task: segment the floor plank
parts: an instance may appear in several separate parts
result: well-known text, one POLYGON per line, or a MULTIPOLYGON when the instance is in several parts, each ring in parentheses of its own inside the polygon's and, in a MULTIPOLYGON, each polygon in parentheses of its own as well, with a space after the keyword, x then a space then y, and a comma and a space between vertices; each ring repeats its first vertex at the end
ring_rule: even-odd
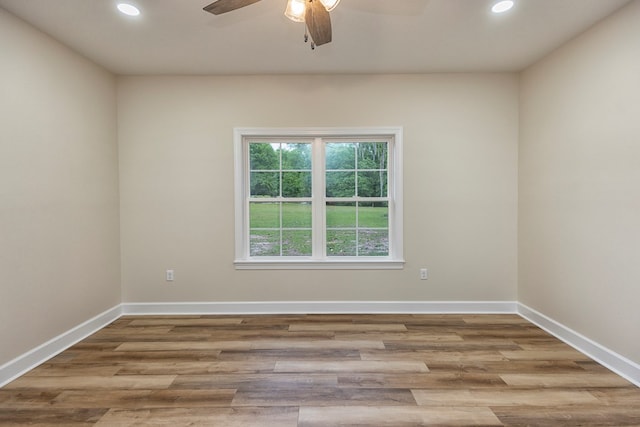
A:
POLYGON ((51 389, 84 389, 88 390, 105 389, 161 389, 168 388, 175 379, 177 375, 145 375, 113 376, 79 376, 55 377, 41 377, 34 375, 20 377, 3 388, 8 390, 17 389, 46 390, 51 389))
POLYGON ((204 342, 200 341, 192 342, 138 342, 124 343, 117 347, 115 351, 147 351, 170 350, 230 350, 293 349, 384 349, 384 344, 380 341, 376 341, 364 340, 360 341, 338 340, 318 340, 264 339, 266 340, 218 341, 214 341, 204 342))
POLYGON ((192 390, 174 390, 111 390, 105 393, 88 393, 84 391, 64 391, 51 401, 51 406, 57 408, 110 408, 133 409, 164 408, 172 408, 221 407, 229 407, 235 394, 236 389, 192 390))
POLYGON ((350 360, 363 360, 362 355, 362 351, 351 349, 342 350, 322 349, 276 349, 274 350, 229 350, 221 351, 217 358, 220 361, 267 361, 296 360, 303 361, 307 360, 320 361, 329 361, 338 362, 350 360))
POLYGON ((316 361, 276 361, 274 372, 303 373, 319 373, 346 372, 353 373, 368 372, 388 374, 405 373, 420 373, 429 372, 425 362, 406 361, 342 361, 338 362, 316 361))
POLYGON ((119 363, 120 369, 117 375, 192 375, 212 373, 236 373, 243 374, 265 372, 273 372, 276 362, 268 361, 253 361, 249 362, 243 361, 198 361, 176 362, 154 362, 129 362, 119 363))
POLYGON ((599 426, 609 426, 613 427, 630 426, 636 427, 640 425, 640 406, 628 407, 612 407, 604 405, 589 405, 559 406, 554 405, 543 407, 537 407, 535 411, 525 407, 495 407, 491 409, 505 426, 560 426, 565 427, 582 426, 594 427, 599 426))
POLYGON ((343 406, 365 405, 376 406, 396 406, 417 405, 409 389, 357 388, 326 387, 320 388, 314 387, 310 388, 292 387, 293 388, 261 389, 239 388, 232 402, 232 406, 253 406, 257 407, 270 406, 343 406))
POLYGON ((451 407, 441 410, 432 408, 416 407, 373 407, 369 406, 355 407, 335 406, 337 407, 306 407, 300 408, 299 427, 360 426, 396 427, 411 426, 428 426, 432 425, 443 426, 503 426, 501 422, 489 408, 463 408, 451 407))
POLYGON ((243 320, 242 318, 229 317, 213 318, 163 318, 153 317, 151 318, 136 318, 129 323, 130 326, 157 326, 161 325, 174 326, 212 326, 235 325, 241 324, 243 320))
POLYGON ((334 374, 309 374, 305 375, 293 374, 246 374, 236 375, 232 374, 192 375, 184 375, 178 376, 171 386, 172 389, 181 389, 185 390, 196 389, 236 389, 241 388, 257 390, 269 390, 298 388, 302 390, 306 390, 310 388, 333 388, 338 386, 338 377, 334 374))
POLYGON ((79 408, 63 409, 50 408, 42 409, 39 408, 26 411, 21 409, 6 409, 0 410, 0 423, 3 427, 16 426, 74 426, 92 426, 99 422, 107 411, 107 409, 83 409, 79 408))
POLYGON ((573 349, 552 349, 550 350, 545 349, 541 350, 527 350, 505 351, 499 351, 502 355, 510 360, 571 360, 575 361, 580 360, 590 360, 587 356, 573 349))
POLYGON ((121 371, 122 367, 111 364, 95 364, 82 365, 75 363, 67 363, 43 364, 39 368, 24 375, 28 377, 37 376, 41 377, 46 376, 52 377, 87 376, 111 376, 115 375, 121 371))
POLYGON ((296 427, 298 423, 298 409, 289 407, 277 408, 228 408, 204 409, 182 408, 170 409, 166 408, 135 410, 112 409, 100 419, 96 426, 112 427, 145 426, 153 427, 158 426, 194 426, 255 427, 296 427))
POLYGON ((423 406, 523 406, 543 406, 589 404, 598 403, 598 399, 588 391, 564 390, 542 390, 538 389, 532 390, 528 389, 518 390, 503 388, 505 389, 463 390, 439 390, 435 389, 429 390, 413 390, 414 397, 418 405, 423 406))
POLYGON ((612 373, 607 374, 579 373, 570 372, 572 373, 555 374, 541 373, 529 373, 525 374, 517 373, 504 374, 500 376, 507 384, 518 387, 575 387, 582 388, 605 387, 622 387, 631 385, 628 381, 612 373))
POLYGON ((474 350, 464 351, 415 350, 402 350, 390 351, 386 349, 384 350, 364 350, 360 352, 362 360, 376 360, 380 361, 403 360, 410 360, 423 361, 428 364, 437 363, 481 363, 507 361, 508 359, 497 351, 474 350))
POLYGON ((400 332, 407 331, 405 324, 391 323, 392 324, 378 323, 371 324, 363 323, 316 323, 295 323, 290 325, 289 331, 319 331, 348 332, 400 332))
POLYGON ((431 370, 429 373, 419 374, 395 374, 373 373, 350 373, 338 374, 338 384, 343 387, 359 387, 402 388, 419 389, 428 388, 443 389, 447 388, 454 389, 462 389, 488 387, 504 387, 505 383, 498 374, 451 372, 435 373, 431 370))

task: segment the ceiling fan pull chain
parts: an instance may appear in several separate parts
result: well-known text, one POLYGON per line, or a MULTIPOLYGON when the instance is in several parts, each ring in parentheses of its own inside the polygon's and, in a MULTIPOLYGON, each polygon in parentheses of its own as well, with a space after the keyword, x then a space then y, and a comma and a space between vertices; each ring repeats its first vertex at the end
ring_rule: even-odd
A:
MULTIPOLYGON (((304 41, 305 43, 309 42, 309 37, 310 39, 306 25, 305 23, 305 28, 304 41)), ((311 50, 315 50, 315 44, 312 39, 310 45, 311 46, 311 50)))

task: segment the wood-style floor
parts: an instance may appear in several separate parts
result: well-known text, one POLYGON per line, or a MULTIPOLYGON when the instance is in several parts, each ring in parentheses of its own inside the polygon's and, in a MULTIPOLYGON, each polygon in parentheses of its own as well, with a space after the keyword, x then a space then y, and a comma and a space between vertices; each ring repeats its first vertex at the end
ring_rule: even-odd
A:
POLYGON ((516 315, 295 315, 287 316, 125 316, 32 371, 0 389, 0 425, 199 426, 249 427, 254 426, 534 426, 640 426, 640 389, 516 315))

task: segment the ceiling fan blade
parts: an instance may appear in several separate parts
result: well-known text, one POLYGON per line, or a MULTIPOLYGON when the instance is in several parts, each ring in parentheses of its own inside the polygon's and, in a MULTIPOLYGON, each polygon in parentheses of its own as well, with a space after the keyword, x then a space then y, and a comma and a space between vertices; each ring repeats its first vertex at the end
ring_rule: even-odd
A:
POLYGON ((217 0, 202 9, 206 11, 217 15, 232 11, 252 4, 257 2, 261 0, 217 0))
POLYGON ((305 22, 312 39, 315 45, 318 46, 331 42, 332 38, 332 33, 330 16, 322 3, 318 0, 308 0, 308 3, 305 14, 305 22))

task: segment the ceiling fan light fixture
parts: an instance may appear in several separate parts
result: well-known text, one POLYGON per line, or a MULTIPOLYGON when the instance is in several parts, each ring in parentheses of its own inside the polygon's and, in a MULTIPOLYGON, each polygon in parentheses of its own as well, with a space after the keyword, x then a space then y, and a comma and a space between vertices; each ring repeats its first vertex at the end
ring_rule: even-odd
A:
POLYGON ((288 0, 286 9, 284 13, 286 17, 295 22, 304 22, 306 5, 304 0, 288 0))
POLYGON ((341 1, 339 0, 320 0, 320 1, 328 12, 332 11, 338 4, 341 1))

